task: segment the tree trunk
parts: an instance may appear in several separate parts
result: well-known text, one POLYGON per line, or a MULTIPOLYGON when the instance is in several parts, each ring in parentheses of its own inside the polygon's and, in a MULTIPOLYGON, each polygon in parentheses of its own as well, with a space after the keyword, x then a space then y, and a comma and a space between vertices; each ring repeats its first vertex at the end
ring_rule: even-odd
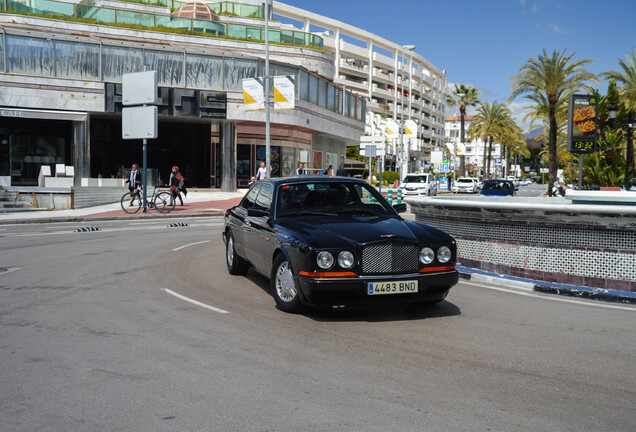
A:
MULTIPOLYGON (((465 114, 466 110, 464 105, 461 105, 460 110, 461 117, 460 126, 460 143, 464 144, 465 136, 465 114)), ((459 171, 460 177, 465 176, 465 155, 460 155, 459 166, 459 171)))
POLYGON ((487 148, 488 138, 486 135, 483 140, 484 144, 483 155, 483 173, 482 180, 486 180, 488 178, 487 175, 488 175, 486 170, 487 164, 487 148))
POLYGON ((557 153, 557 134, 558 128, 556 114, 556 107, 557 99, 556 95, 549 95, 548 99, 549 101, 549 139, 548 143, 549 149, 549 173, 548 196, 554 196, 552 190, 553 192, 554 185, 557 179, 557 170, 558 166, 557 153))
POLYGON ((490 176, 491 168, 492 148, 494 139, 493 136, 490 136, 489 138, 488 153, 488 164, 487 162, 488 169, 488 173, 489 177, 487 178, 491 178, 490 176))

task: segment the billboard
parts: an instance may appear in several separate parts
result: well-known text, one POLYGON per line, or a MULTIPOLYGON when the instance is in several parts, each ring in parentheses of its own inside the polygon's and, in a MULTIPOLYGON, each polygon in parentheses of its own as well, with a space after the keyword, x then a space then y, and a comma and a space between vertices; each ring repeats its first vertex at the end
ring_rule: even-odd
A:
POLYGON ((572 94, 569 99, 568 120, 568 151, 575 153, 593 153, 597 151, 597 120, 598 116, 597 101, 597 97, 592 95, 572 94))

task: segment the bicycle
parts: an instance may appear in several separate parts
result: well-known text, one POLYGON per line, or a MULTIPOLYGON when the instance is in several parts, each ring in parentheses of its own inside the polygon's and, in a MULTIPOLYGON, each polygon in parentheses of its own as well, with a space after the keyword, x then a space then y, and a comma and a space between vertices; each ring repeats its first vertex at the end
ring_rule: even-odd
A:
MULTIPOLYGON (((162 190, 159 186, 155 186, 151 197, 147 197, 147 208, 153 208, 162 213, 169 213, 175 208, 175 200, 170 191, 162 190)), ((124 211, 129 214, 136 214, 142 207, 142 201, 143 201, 141 188, 135 188, 134 192, 126 192, 121 199, 121 206, 124 211)))

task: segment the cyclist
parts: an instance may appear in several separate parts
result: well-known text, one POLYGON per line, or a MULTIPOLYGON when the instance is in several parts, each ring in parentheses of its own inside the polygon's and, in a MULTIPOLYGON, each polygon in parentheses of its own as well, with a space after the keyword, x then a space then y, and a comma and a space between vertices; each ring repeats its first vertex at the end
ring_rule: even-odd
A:
POLYGON ((131 194, 130 202, 130 206, 133 206, 134 197, 139 195, 139 190, 143 183, 142 179, 142 175, 138 168, 138 164, 133 163, 131 172, 129 178, 124 182, 128 184, 129 190, 131 194))

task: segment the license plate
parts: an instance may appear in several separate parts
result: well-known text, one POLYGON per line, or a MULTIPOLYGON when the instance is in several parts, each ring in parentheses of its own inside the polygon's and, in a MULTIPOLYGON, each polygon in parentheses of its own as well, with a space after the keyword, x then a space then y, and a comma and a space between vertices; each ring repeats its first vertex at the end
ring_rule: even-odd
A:
POLYGON ((368 283, 368 295, 397 294, 414 293, 418 292, 418 280, 405 280, 407 281, 383 282, 376 282, 368 283))

